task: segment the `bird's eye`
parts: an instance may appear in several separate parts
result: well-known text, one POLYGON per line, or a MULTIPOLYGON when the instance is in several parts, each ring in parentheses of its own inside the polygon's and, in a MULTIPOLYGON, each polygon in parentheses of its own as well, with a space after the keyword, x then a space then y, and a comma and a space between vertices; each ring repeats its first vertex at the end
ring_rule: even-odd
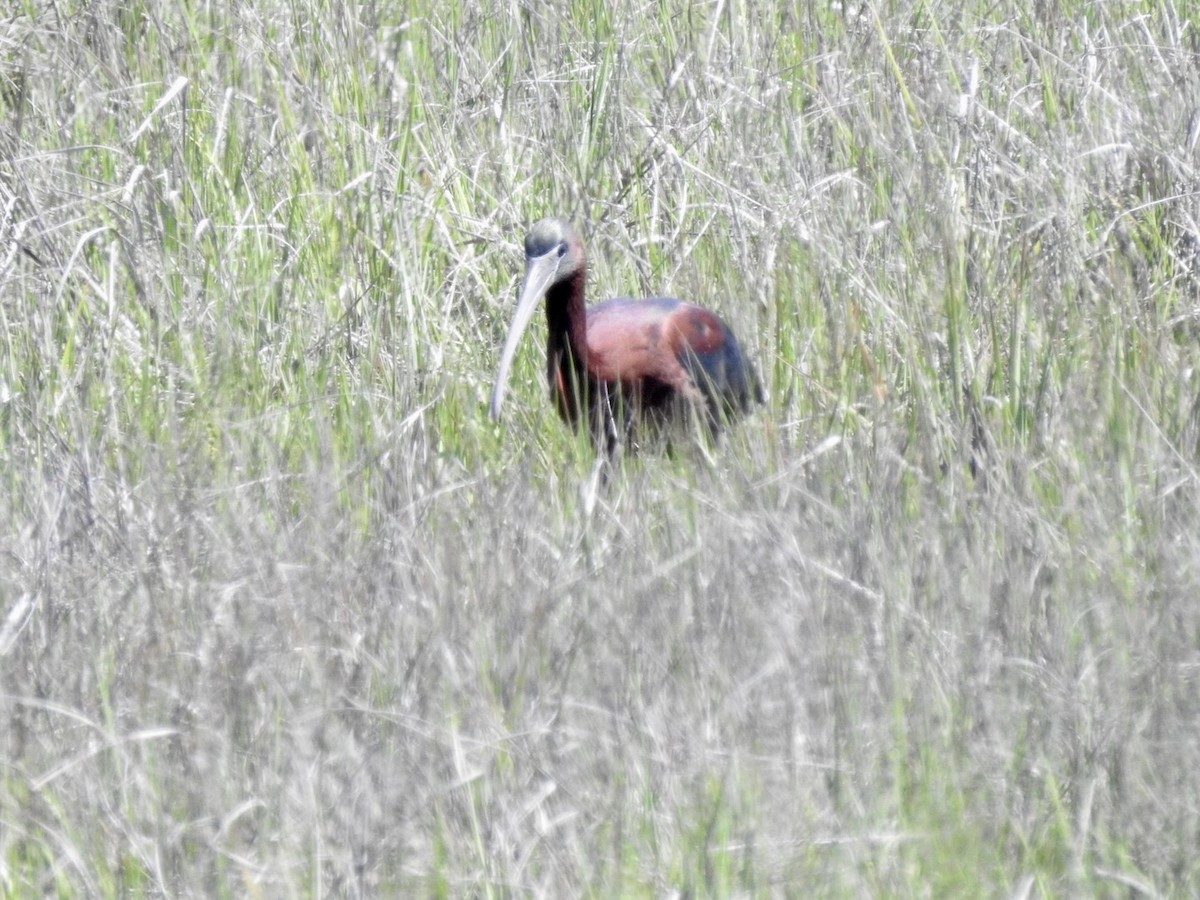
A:
POLYGON ((566 255, 568 248, 566 242, 559 244, 557 252, 558 257, 561 258, 566 255))

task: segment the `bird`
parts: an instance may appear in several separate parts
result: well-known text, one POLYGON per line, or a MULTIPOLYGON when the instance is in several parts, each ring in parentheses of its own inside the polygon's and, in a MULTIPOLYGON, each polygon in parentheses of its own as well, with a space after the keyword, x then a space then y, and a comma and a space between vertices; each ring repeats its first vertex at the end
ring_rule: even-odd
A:
POLYGON ((520 342, 544 296, 548 328, 546 367, 552 398, 559 415, 572 429, 587 426, 593 445, 611 456, 626 442, 633 441, 653 423, 664 425, 699 411, 712 439, 718 439, 723 426, 765 400, 760 380, 730 327, 711 310, 673 297, 619 298, 585 306, 587 258, 581 234, 567 218, 554 216, 538 220, 525 236, 525 273, 498 366, 490 406, 491 419, 499 421, 513 360, 520 342))

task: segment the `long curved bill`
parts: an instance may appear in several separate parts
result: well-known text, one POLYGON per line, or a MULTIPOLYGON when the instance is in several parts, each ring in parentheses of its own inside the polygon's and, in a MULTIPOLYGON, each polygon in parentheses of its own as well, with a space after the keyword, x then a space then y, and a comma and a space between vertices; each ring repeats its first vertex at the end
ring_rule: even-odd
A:
POLYGON ((515 312, 509 328, 495 380, 490 407, 491 416, 495 421, 499 418, 512 363, 519 343, 546 291, 555 278, 560 258, 552 251, 543 256, 527 259, 526 270, 515 312))

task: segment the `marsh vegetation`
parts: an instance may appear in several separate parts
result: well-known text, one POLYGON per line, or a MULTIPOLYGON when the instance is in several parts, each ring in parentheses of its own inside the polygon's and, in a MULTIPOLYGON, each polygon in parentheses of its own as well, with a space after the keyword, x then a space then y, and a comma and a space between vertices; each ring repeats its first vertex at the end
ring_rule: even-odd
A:
POLYGON ((1199 43, 1191 4, 1130 2, 620 3, 597 2, 217 3, 16 0, 0 19, 0 893, 13 896, 1191 896, 1200 891, 1200 369, 1199 43), (757 363, 769 401, 710 451, 631 455, 598 496, 586 496, 593 451, 554 417, 537 334, 517 354, 502 426, 486 415, 491 381, 521 272, 520 240, 532 220, 570 214, 590 243, 590 296, 677 294, 718 311, 757 363))

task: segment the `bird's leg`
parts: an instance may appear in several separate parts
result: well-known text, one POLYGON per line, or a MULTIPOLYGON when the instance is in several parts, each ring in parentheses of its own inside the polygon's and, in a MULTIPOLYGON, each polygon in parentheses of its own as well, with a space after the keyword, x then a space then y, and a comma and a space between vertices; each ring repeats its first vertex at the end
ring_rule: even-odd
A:
POLYGON ((598 420, 595 424, 594 434, 603 435, 606 458, 615 462, 622 445, 617 424, 617 414, 613 404, 612 392, 608 383, 601 383, 599 387, 599 394, 596 406, 596 413, 598 420))

